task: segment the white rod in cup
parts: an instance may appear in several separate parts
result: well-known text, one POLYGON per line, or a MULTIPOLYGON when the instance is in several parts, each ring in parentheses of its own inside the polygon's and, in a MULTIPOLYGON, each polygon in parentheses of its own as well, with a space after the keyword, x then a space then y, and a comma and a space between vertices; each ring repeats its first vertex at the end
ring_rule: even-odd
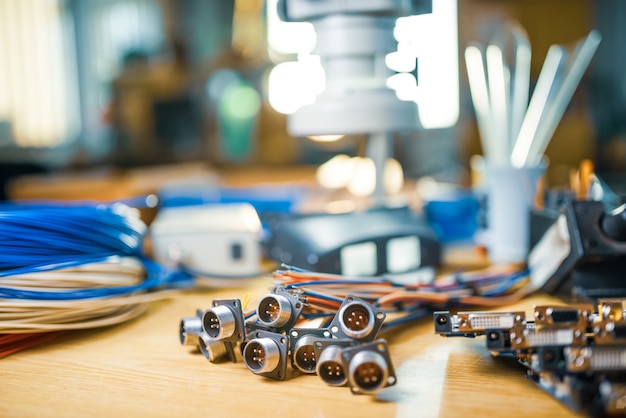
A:
POLYGON ((493 130, 491 125, 489 96, 482 53, 479 47, 475 45, 469 45, 465 50, 465 58, 472 100, 476 115, 481 141, 486 158, 490 159, 495 151, 492 138, 493 130))
POLYGON ((544 111, 557 74, 566 56, 565 48, 557 45, 551 45, 548 51, 538 78, 536 86, 533 93, 524 118, 511 155, 511 164, 516 167, 521 167, 525 165, 541 118, 544 111))
POLYGON ((487 197, 487 247, 490 260, 494 263, 501 263, 520 262, 526 259, 528 252, 530 222, 530 213, 536 193, 538 180, 545 171, 546 163, 534 166, 515 167, 489 164, 485 162, 485 177, 487 197))
POLYGON ((547 113, 539 125, 532 145, 526 161, 527 164, 535 164, 540 161, 546 148, 564 113, 601 40, 601 36, 598 31, 593 30, 589 34, 576 49, 572 58, 571 65, 562 84, 558 89, 552 105, 547 109, 547 113))
POLYGON ((509 111, 508 112, 509 104, 507 98, 507 94, 506 71, 501 48, 496 45, 492 44, 487 47, 486 56, 488 75, 489 94, 491 106, 491 117, 495 136, 493 161, 500 163, 506 163, 510 155, 508 119, 509 111))
POLYGON ((531 47, 527 33, 519 23, 511 23, 511 29, 515 46, 515 62, 511 98, 511 125, 510 127, 511 149, 513 149, 523 121, 528 105, 530 81, 531 57, 531 47))

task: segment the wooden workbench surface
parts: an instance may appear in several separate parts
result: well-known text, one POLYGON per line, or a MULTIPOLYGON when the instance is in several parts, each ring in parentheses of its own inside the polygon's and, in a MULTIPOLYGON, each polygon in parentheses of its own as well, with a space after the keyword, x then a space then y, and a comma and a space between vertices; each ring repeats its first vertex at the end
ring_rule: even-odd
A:
MULTIPOLYGON (((524 376, 524 368, 510 358, 493 358, 486 352, 484 339, 444 338, 434 334, 431 319, 427 318, 387 337, 398 378, 397 385, 383 390, 377 397, 352 395, 347 387, 328 387, 316 375, 301 375, 286 381, 274 381, 252 374, 243 363, 210 363, 202 356, 179 344, 178 330, 180 318, 194 315, 196 308, 207 308, 212 300, 218 298, 242 298, 251 291, 253 304, 267 292, 271 282, 264 278, 247 287, 204 291, 185 291, 172 300, 157 303, 141 318, 122 325, 99 330, 68 333, 47 344, 0 360, 0 417, 138 417, 324 417, 504 417, 575 416, 524 376)), ((501 310, 523 309, 531 313, 533 305, 551 300, 548 296, 536 295, 501 310)))

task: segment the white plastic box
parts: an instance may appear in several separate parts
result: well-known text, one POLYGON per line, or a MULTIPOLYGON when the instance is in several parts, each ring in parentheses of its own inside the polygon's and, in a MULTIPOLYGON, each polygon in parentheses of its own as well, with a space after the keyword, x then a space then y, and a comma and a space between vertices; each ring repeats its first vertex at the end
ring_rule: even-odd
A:
POLYGON ((262 226, 257 212, 251 204, 244 203, 240 204, 218 204, 163 208, 150 226, 150 234, 155 260, 169 266, 181 264, 207 277, 243 278, 258 275, 260 270, 262 226))

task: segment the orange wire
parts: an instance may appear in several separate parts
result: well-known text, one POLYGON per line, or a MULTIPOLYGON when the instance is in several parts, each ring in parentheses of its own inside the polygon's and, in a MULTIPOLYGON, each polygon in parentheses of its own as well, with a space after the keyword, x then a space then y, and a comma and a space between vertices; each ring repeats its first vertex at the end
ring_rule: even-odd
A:
POLYGON ((0 335, 0 359, 8 356, 51 340, 66 332, 64 331, 55 331, 55 332, 23 334, 12 334, 0 335))
POLYGON ((312 296, 307 296, 306 298, 306 302, 309 303, 317 305, 321 305, 337 309, 341 306, 341 302, 338 302, 324 299, 312 296))

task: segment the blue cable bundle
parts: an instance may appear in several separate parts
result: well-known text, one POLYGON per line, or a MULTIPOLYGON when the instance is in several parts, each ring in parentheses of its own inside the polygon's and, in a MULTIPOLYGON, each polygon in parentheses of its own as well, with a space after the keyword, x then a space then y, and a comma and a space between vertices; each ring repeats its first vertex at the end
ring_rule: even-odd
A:
POLYGON ((147 227, 141 220, 137 210, 119 202, 114 204, 56 203, 30 203, 0 204, 0 358, 45 342, 65 331, 104 327, 128 321, 146 312, 149 303, 175 296, 178 292, 171 288, 183 280, 190 280, 190 276, 178 270, 169 270, 147 257, 142 250, 147 227))
POLYGON ((71 300, 121 295, 156 288, 178 277, 143 255, 142 248, 146 226, 140 219, 136 210, 122 204, 104 205, 14 204, 2 204, 0 208, 0 298, 51 300, 71 300), (131 285, 63 290, 33 290, 18 286, 3 286, 3 279, 9 277, 72 268, 129 256, 140 260, 146 273, 145 280, 131 285))

